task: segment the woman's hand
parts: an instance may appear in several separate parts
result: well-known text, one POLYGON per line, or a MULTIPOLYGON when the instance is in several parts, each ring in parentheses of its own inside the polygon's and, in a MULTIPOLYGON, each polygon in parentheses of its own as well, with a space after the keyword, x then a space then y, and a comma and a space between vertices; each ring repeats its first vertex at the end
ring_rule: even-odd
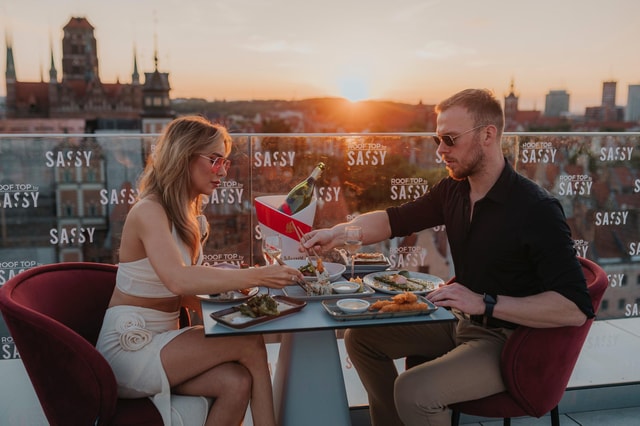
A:
POLYGON ((278 289, 291 285, 296 284, 298 280, 303 280, 302 272, 295 268, 288 266, 278 264, 261 267, 259 268, 260 278, 260 285, 266 287, 278 289))

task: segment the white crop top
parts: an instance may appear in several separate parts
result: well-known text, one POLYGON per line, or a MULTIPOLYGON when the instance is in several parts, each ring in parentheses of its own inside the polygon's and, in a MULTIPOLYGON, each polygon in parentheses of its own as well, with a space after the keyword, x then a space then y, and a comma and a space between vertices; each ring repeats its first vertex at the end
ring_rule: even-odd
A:
MULTIPOLYGON (((129 295, 140 297, 157 298, 172 297, 177 296, 167 288, 160 280, 150 263, 148 258, 143 258, 135 261, 119 263, 116 279, 116 287, 122 292, 129 295)), ((186 246, 178 236, 174 226, 171 233, 177 243, 185 264, 191 265, 191 257, 186 246)), ((202 246, 200 246, 199 257, 196 264, 201 264, 203 259, 202 246)))

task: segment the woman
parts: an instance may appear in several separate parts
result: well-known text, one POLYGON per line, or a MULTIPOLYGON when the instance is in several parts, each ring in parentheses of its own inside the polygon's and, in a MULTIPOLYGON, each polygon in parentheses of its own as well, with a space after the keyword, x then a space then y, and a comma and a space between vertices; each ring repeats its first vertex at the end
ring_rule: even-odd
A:
POLYGON ((118 383, 120 397, 129 398, 151 396, 167 425, 171 423, 170 393, 205 396, 214 399, 205 425, 237 425, 241 423, 250 400, 253 422, 257 425, 275 425, 271 384, 265 345, 261 335, 205 338, 201 325, 179 329, 178 321, 180 305, 200 310, 195 295, 218 293, 257 286, 279 289, 303 277, 297 269, 278 265, 248 269, 229 269, 200 266, 202 258, 201 242, 208 234, 208 224, 200 215, 203 195, 210 195, 225 177, 230 164, 231 138, 223 127, 214 125, 199 116, 177 118, 170 123, 160 138, 140 180, 139 198, 128 214, 122 233, 116 284, 98 341, 97 347, 112 366, 118 383))

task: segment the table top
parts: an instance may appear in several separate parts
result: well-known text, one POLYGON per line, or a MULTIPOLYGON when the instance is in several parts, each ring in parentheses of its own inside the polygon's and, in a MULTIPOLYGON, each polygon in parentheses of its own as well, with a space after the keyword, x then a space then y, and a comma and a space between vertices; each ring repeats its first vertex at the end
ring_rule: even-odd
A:
MULTIPOLYGON (((455 317, 450 311, 440 307, 430 314, 390 318, 363 319, 353 320, 336 320, 327 313, 320 300, 307 301, 307 305, 298 312, 293 313, 268 321, 241 329, 236 329, 215 321, 210 317, 212 313, 226 309, 239 304, 238 302, 225 304, 201 301, 205 335, 209 337, 225 335, 232 335, 258 333, 262 334, 269 333, 279 333, 305 331, 332 330, 360 327, 372 327, 377 326, 454 321, 455 317)), ((272 295, 279 293, 272 291, 272 295)))

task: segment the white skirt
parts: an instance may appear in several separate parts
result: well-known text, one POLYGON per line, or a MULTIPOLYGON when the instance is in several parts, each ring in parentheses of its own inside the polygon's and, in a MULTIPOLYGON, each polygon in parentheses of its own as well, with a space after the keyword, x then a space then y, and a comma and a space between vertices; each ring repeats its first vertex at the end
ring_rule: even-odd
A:
POLYGON ((179 329, 179 312, 166 312, 134 306, 120 306, 110 307, 106 312, 103 324, 96 346, 111 366, 117 381, 119 398, 130 398, 150 397, 161 414, 165 425, 171 425, 171 399, 170 386, 160 358, 160 350, 175 337, 192 327, 179 329))

